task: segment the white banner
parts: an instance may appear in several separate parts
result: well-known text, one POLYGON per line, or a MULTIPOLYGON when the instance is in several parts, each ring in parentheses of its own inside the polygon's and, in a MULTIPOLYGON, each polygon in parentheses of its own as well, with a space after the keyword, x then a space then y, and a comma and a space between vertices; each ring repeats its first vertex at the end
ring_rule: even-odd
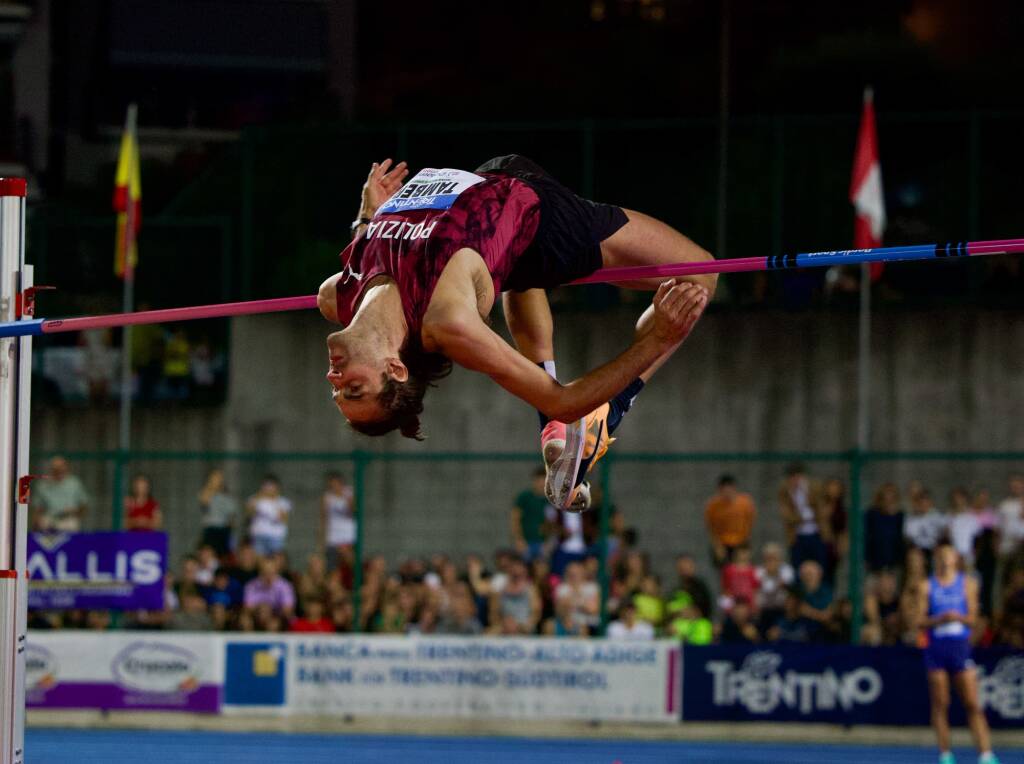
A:
POLYGON ((680 650, 672 641, 630 642, 600 640, 428 637, 290 636, 279 639, 227 637, 227 683, 226 710, 276 707, 291 713, 427 716, 618 720, 678 722, 679 716, 680 650))

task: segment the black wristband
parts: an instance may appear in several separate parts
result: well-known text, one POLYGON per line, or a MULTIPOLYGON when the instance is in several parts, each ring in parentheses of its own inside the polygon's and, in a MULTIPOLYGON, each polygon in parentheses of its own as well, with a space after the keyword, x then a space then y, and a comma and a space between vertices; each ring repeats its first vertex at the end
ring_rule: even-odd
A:
POLYGON ((360 217, 351 222, 350 228, 350 232, 354 235, 359 227, 364 225, 368 225, 371 221, 371 219, 366 217, 360 217))

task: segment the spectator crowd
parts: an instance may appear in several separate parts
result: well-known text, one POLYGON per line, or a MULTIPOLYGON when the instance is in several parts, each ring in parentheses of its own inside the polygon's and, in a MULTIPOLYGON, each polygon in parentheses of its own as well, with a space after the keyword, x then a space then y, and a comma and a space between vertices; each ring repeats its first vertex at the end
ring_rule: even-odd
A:
MULTIPOLYGON (((638 544, 639 536, 616 507, 608 507, 609 533, 603 555, 599 527, 601 495, 595 490, 595 512, 559 513, 545 500, 543 468, 513 501, 508 530, 509 543, 489 559, 473 554, 459 562, 441 553, 391 564, 381 555, 368 556, 357 571, 355 494, 341 473, 326 474, 319 504, 319 550, 295 566, 285 550, 293 507, 277 477, 269 474, 244 501, 229 490, 222 469, 212 469, 195 496, 196 546, 166 577, 163 609, 125 613, 121 626, 137 629, 327 632, 585 637, 605 633, 611 638, 644 640, 663 635, 692 643, 851 642, 853 603, 839 591, 849 564, 847 490, 841 479, 814 480, 801 465, 791 465, 780 482, 776 506, 785 536, 753 550, 751 541, 759 513, 753 497, 724 474, 705 505, 706 547, 677 555, 673 579, 663 582, 638 544), (718 580, 708 581, 698 573, 704 553, 718 580)), ((932 552, 942 540, 954 544, 965 570, 980 581, 980 612, 974 642, 1024 648, 1024 476, 1013 475, 1004 499, 994 503, 988 490, 954 487, 942 511, 928 487, 914 481, 903 490, 893 482, 879 486, 864 513, 864 621, 858 640, 871 645, 920 644, 917 585, 929 575, 932 552)), ((84 485, 60 456, 32 490, 32 526, 39 532, 78 532, 90 500, 84 485)), ((137 475, 123 501, 126 530, 161 530, 164 516, 148 476, 137 475)), ((110 613, 74 611, 31 612, 33 628, 110 628, 110 613)))

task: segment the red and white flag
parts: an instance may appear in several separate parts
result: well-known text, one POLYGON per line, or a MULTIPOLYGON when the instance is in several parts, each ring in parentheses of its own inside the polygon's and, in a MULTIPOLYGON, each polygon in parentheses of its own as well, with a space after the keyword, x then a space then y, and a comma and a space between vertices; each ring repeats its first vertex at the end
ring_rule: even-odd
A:
MULTIPOLYGON (((855 208, 854 248, 874 248, 882 245, 886 219, 872 89, 866 87, 864 95, 864 104, 853 167, 850 190, 850 200, 855 208)), ((879 278, 883 267, 883 263, 875 263, 870 266, 872 280, 879 278)))

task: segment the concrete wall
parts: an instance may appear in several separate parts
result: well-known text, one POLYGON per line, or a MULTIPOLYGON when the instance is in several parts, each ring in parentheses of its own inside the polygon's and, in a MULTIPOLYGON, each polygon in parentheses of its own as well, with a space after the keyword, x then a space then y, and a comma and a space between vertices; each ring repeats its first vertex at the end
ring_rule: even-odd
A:
MULTIPOLYGON (((855 440, 856 318, 853 314, 753 313, 709 314, 686 345, 645 391, 619 432, 616 453, 783 450, 832 451, 849 449, 855 440)), ((394 438, 367 440, 350 433, 333 409, 326 380, 325 325, 313 315, 282 315, 236 319, 232 329, 231 388, 227 407, 210 411, 183 408, 136 412, 135 443, 145 449, 288 451, 396 451, 429 454, 445 451, 528 452, 538 447, 535 413, 482 376, 459 370, 428 396, 425 444, 394 438)), ((1024 450, 1024 313, 947 311, 930 313, 888 313, 875 318, 872 373, 872 447, 879 450, 1024 450)), ((531 462, 377 462, 368 470, 367 549, 396 557, 404 554, 488 552, 508 540, 506 516, 512 497, 526 482, 531 462)), ((613 497, 664 574, 679 550, 705 554, 701 508, 720 471, 733 472, 754 495, 760 509, 756 540, 781 537, 774 497, 783 463, 621 463, 613 471, 613 497)), ((315 546, 317 499, 323 472, 332 467, 351 472, 347 463, 254 461, 231 466, 232 485, 246 496, 266 468, 278 472, 296 505, 290 548, 298 556, 315 546)), ((627 346, 634 314, 620 313, 556 317, 559 372, 567 379, 603 362, 627 346)), ((67 450, 115 447, 116 410, 36 412, 33 448, 67 450)), ((136 465, 154 475, 158 497, 165 503, 176 551, 183 551, 198 532, 194 497, 208 463, 198 461, 136 465)), ((987 484, 999 495, 1012 464, 989 461, 973 463, 903 462, 869 468, 865 489, 891 476, 902 483, 920 476, 942 496, 954 483, 987 484)), ((97 496, 96 523, 109 519, 110 469, 78 464, 97 496)), ((843 462, 813 465, 816 474, 846 474, 843 462)))

